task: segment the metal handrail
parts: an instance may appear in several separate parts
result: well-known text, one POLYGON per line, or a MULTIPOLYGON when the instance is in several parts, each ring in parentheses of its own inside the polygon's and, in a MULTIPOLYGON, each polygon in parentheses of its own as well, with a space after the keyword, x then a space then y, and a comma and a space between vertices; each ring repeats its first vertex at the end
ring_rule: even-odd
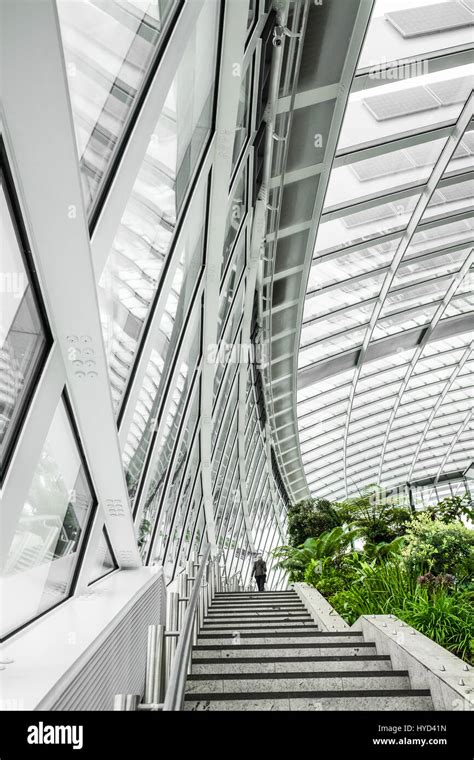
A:
POLYGON ((163 711, 181 711, 183 707, 189 660, 193 639, 193 632, 201 589, 201 584, 209 559, 211 547, 208 543, 202 555, 201 564, 196 575, 193 588, 189 597, 189 601, 174 656, 167 689, 163 706, 163 711))

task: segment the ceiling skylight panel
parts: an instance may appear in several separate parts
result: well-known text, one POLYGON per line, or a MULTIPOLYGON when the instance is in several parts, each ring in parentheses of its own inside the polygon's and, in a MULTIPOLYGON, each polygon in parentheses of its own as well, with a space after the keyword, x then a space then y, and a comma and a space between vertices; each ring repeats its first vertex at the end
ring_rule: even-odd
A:
POLYGON ((341 204, 346 205, 351 202, 361 201, 393 192, 402 187, 413 186, 426 182, 447 140, 443 138, 426 142, 413 146, 382 153, 373 157, 341 166, 333 169, 325 200, 325 210, 341 204))
POLYGON ((417 193, 405 198, 346 214, 339 218, 323 222, 319 228, 314 255, 323 255, 330 251, 341 249, 354 244, 377 239, 390 232, 401 230, 406 227, 419 198, 421 193, 417 193))
POLYGON ((453 124, 457 121, 465 101, 460 99, 468 87, 467 78, 472 77, 472 71, 469 65, 428 73, 421 65, 418 76, 385 82, 376 87, 351 93, 337 150, 347 152, 362 146, 383 143, 392 138, 401 137, 408 133, 426 131, 439 125, 453 124))
POLYGON ((424 57, 431 56, 459 46, 469 45, 472 40, 472 12, 472 0, 446 0, 442 2, 431 0, 376 0, 371 20, 358 65, 359 71, 368 70, 370 76, 381 78, 384 69, 397 71, 391 63, 403 65, 406 59, 415 60, 414 64, 402 70, 402 76, 416 75, 418 70, 423 71, 422 64, 424 57))

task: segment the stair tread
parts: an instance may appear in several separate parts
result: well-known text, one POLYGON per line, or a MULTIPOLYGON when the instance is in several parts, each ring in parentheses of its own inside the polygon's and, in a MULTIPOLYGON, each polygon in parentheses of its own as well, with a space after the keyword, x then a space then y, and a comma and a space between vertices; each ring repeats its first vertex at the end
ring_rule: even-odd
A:
MULTIPOLYGON (((307 637, 324 638, 335 637, 354 638, 359 639, 362 635, 360 632, 323 632, 318 629, 313 631, 304 630, 303 626, 301 630, 294 630, 275 631, 272 637, 286 637, 291 636, 295 638, 307 637)), ((211 633, 204 633, 199 632, 198 639, 233 638, 233 634, 224 630, 220 631, 216 630, 211 633)), ((245 630, 240 635, 245 638, 263 638, 268 637, 268 631, 262 633, 245 630)))
MULTIPOLYGON (((377 655, 336 655, 332 656, 328 655, 324 656, 317 655, 283 656, 273 658, 266 658, 264 662, 324 662, 365 661, 390 661, 390 655, 377 655)), ((262 661, 261 657, 234 657, 230 658, 197 658, 192 660, 192 663, 197 665, 210 664, 221 664, 226 663, 231 664, 245 664, 254 662, 261 663, 262 661)))
POLYGON ((202 645, 198 644, 193 647, 194 650, 213 650, 228 649, 234 651, 245 649, 249 650, 267 649, 271 650, 280 649, 293 649, 311 648, 315 649, 322 648, 352 648, 368 647, 375 648, 375 643, 362 641, 355 644, 352 642, 332 642, 308 643, 304 644, 287 642, 280 645, 276 644, 229 644, 212 644, 202 645))
POLYGON ((185 692, 185 699, 190 701, 241 700, 282 699, 295 699, 340 698, 377 697, 390 696, 388 697, 417 696, 431 697, 430 689, 386 689, 374 690, 369 689, 367 690, 349 690, 311 691, 291 692, 293 691, 268 692, 185 692))
POLYGON ((270 680, 324 678, 353 677, 375 678, 392 677, 408 677, 409 674, 407 670, 370 670, 354 671, 349 670, 347 671, 296 671, 280 672, 280 671, 269 673, 262 672, 236 673, 210 673, 194 674, 188 675, 188 680, 198 681, 217 680, 258 680, 256 679, 270 680))

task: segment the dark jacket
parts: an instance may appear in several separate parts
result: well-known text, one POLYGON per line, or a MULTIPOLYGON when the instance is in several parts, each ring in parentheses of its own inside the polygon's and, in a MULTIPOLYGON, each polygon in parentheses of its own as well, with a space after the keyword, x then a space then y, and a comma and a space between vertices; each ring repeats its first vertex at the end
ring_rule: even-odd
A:
POLYGON ((266 563, 263 559, 259 559, 254 562, 252 576, 262 576, 266 575, 267 571, 266 563))

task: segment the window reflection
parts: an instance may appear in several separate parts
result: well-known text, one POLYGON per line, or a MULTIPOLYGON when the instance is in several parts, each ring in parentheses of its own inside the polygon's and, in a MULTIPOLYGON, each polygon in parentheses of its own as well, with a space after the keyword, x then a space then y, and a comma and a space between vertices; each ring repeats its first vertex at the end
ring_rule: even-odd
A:
POLYGON ((49 342, 49 333, 42 321, 38 304, 26 266, 26 257, 28 245, 21 223, 20 212, 6 164, 6 155, 1 141, 0 148, 2 163, 0 197, 1 279, 0 346, 1 381, 0 386, 0 467, 2 478, 6 465, 7 453, 18 430, 19 421, 36 376, 45 356, 49 342))
MULTIPOLYGON (((172 531, 174 509, 182 481, 187 469, 189 451, 193 442, 199 414, 199 405, 200 399, 199 388, 196 387, 190 409, 182 433, 181 442, 174 461, 172 474, 163 503, 158 513, 159 504, 157 499, 162 493, 163 488, 157 488, 158 482, 155 478, 148 491, 144 514, 152 523, 153 536, 156 536, 153 552, 154 561, 165 564, 165 557, 166 549, 170 542, 175 550, 178 539, 176 525, 172 531)), ((193 460, 187 473, 186 485, 187 493, 182 493, 180 498, 186 500, 190 494, 191 479, 199 463, 199 446, 194 449, 193 460)), ((165 566, 165 573, 169 576, 172 571, 171 566, 165 566)), ((167 559, 169 563, 173 562, 172 554, 167 559)), ((151 545, 150 540, 146 542, 147 546, 151 545)))
POLYGON ((191 39, 182 54, 179 66, 149 144, 148 148, 112 246, 100 284, 100 303, 110 376, 114 389, 114 402, 117 410, 126 387, 146 320, 175 237, 177 221, 212 127, 219 3, 213 1, 204 4, 191 39))
POLYGON ((193 334, 188 355, 182 360, 175 384, 169 391, 171 401, 167 413, 163 429, 160 434, 160 440, 155 442, 156 452, 154 459, 152 479, 146 495, 143 511, 139 519, 139 532, 138 541, 142 558, 146 556, 149 546, 151 537, 164 489, 169 467, 173 454, 189 394, 193 385, 194 370, 200 357, 200 341, 201 323, 199 322, 193 334))
POLYGON ((250 64, 246 71, 240 88, 238 109, 233 151, 232 166, 232 170, 236 165, 240 154, 250 134, 251 98, 251 88, 252 64, 250 64))
POLYGON ((129 0, 125 3, 120 0, 57 0, 74 122, 84 196, 88 210, 93 204, 142 89, 152 61, 163 35, 178 4, 177 0, 129 0))
POLYGON ((33 619, 69 596, 72 586, 74 573, 86 527, 92 511, 94 499, 70 422, 65 402, 61 400, 53 418, 26 500, 20 513, 3 568, 3 576, 1 581, 4 616, 2 634, 10 633, 14 628, 33 619))
POLYGON ((236 187, 231 203, 231 207, 227 217, 223 259, 221 273, 223 275, 227 264, 232 254, 234 244, 240 229, 247 210, 247 166, 245 166, 236 187))
POLYGON ((164 396, 164 388, 185 321, 199 277, 203 259, 206 186, 204 182, 198 200, 194 206, 182 235, 180 245, 175 253, 178 262, 172 285, 154 341, 154 346, 151 353, 142 386, 140 390, 123 454, 123 459, 130 496, 134 497, 145 459, 149 443, 164 396))

